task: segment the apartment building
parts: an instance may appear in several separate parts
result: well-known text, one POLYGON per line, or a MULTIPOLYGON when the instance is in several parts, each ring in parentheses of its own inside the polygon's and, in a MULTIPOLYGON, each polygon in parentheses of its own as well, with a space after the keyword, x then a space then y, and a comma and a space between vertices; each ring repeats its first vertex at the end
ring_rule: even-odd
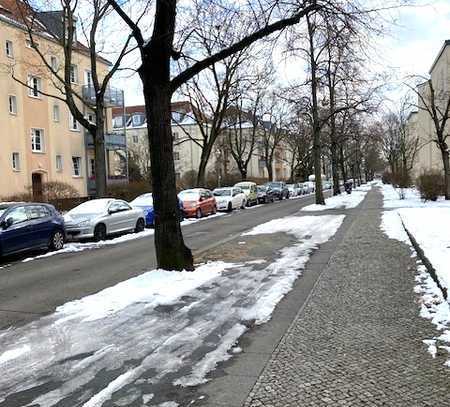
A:
MULTIPOLYGON (((24 14, 25 6, 14 0, 0 0, 0 86, 2 90, 0 98, 0 121, 2 137, 2 147, 0 151, 0 197, 7 197, 31 189, 37 199, 41 195, 43 182, 58 181, 71 184, 82 197, 94 192, 91 185, 95 177, 93 143, 90 137, 73 117, 64 101, 48 96, 61 94, 31 43, 23 19, 28 17, 24 14), (17 79, 13 79, 12 72, 17 79)), ((62 32, 63 18, 62 12, 54 11, 34 14, 35 33, 33 37, 35 44, 51 65, 62 72, 64 68, 63 49, 54 38, 55 32, 62 32)), ((89 50, 75 39, 73 60, 70 68, 72 84, 84 100, 89 101, 93 92, 90 68, 89 50)), ((124 136, 107 134, 107 145, 111 174, 118 174, 117 168, 122 156, 126 158, 126 142, 124 136)), ((110 89, 107 98, 108 108, 107 133, 112 127, 111 107, 123 102, 123 93, 110 89), (118 101, 117 94, 122 95, 122 99, 118 101)), ((99 72, 107 72, 111 63, 99 57, 97 61, 99 72)), ((88 118, 92 115, 85 103, 79 103, 88 118)))
MULTIPOLYGON (((174 154, 175 168, 177 179, 181 180, 191 174, 195 174, 198 170, 201 158, 201 152, 202 132, 199 126, 202 125, 205 132, 210 131, 210 125, 207 119, 201 125, 195 119, 192 105, 186 101, 172 103, 172 132, 174 140, 174 154)), ((142 173, 148 172, 150 168, 149 148, 147 126, 145 116, 145 105, 125 107, 125 116, 120 109, 113 109, 113 127, 118 131, 122 132, 125 123, 128 151, 140 167, 142 173)), ((207 174, 211 177, 217 177, 218 182, 230 174, 239 174, 236 162, 231 153, 229 145, 228 132, 233 131, 225 123, 223 133, 216 142, 207 165, 207 174)), ((262 139, 265 129, 259 125, 256 130, 256 137, 255 147, 248 166, 247 178, 269 178, 263 155, 263 143, 262 139)), ((289 160, 289 152, 282 142, 276 149, 273 162, 273 174, 275 179, 280 180, 288 179, 290 175, 289 160)), ((245 143, 250 143, 253 131, 253 124, 249 121, 245 121, 240 127, 240 135, 245 143)))
MULTIPOLYGON (((418 136, 420 141, 420 146, 413 169, 413 177, 418 176, 422 171, 434 169, 439 170, 443 170, 442 160, 440 150, 433 140, 436 139, 435 127, 430 114, 425 110, 424 101, 429 104, 431 100, 430 92, 430 88, 427 81, 417 86, 417 92, 422 96, 417 98, 417 103, 418 109, 410 113, 407 124, 408 130, 412 136, 418 136)), ((446 40, 433 63, 430 69, 429 73, 435 92, 435 100, 437 105, 444 105, 450 96, 449 92, 450 82, 450 40, 446 40)))

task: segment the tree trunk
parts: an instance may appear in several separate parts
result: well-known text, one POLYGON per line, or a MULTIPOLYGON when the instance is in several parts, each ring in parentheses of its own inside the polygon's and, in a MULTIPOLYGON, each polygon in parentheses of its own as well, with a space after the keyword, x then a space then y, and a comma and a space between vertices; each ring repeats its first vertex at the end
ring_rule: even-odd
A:
POLYGON ((445 191, 444 190, 445 195, 445 199, 450 201, 450 168, 449 157, 449 153, 447 149, 443 150, 441 150, 443 163, 444 171, 444 177, 445 187, 444 185, 445 191))
POLYGON ((102 118, 96 118, 96 132, 92 135, 94 142, 94 153, 95 177, 96 197, 99 198, 105 197, 107 193, 107 180, 106 157, 105 135, 104 128, 104 122, 102 118))
POLYGON ((338 148, 336 143, 332 141, 331 154, 331 165, 332 169, 333 191, 333 195, 335 196, 340 194, 341 192, 340 190, 339 179, 338 148))
POLYGON ((143 91, 145 100, 152 173, 152 180, 155 220, 155 233, 154 238, 158 268, 168 270, 194 270, 193 257, 190 249, 185 246, 179 221, 180 217, 177 196, 175 170, 173 154, 173 141, 171 127, 171 102, 172 92, 170 78, 170 63, 175 26, 176 6, 176 0, 166 0, 156 2, 156 17, 151 41, 146 44, 145 52, 141 52, 142 64, 138 71, 143 84, 143 91))
POLYGON ((347 174, 344 156, 343 148, 344 147, 340 146, 339 151, 339 160, 341 171, 342 176, 344 184, 347 180, 347 174))
POLYGON ((206 168, 208 160, 204 158, 204 151, 206 150, 203 150, 201 156, 200 162, 197 174, 196 186, 199 187, 205 187, 206 185, 206 168))
POLYGON ((272 162, 268 163, 270 162, 267 160, 266 161, 266 167, 268 174, 268 179, 270 182, 273 181, 273 171, 272 162))

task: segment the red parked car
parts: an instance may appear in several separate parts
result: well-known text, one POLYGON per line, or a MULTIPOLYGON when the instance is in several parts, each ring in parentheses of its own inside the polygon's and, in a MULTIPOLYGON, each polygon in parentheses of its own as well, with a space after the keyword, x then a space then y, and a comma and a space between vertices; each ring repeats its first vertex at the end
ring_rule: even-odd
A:
POLYGON ((207 215, 211 214, 215 214, 217 210, 216 200, 211 191, 206 189, 199 188, 185 190, 180 192, 178 196, 181 201, 183 205, 183 210, 186 217, 193 217, 200 218, 207 215))

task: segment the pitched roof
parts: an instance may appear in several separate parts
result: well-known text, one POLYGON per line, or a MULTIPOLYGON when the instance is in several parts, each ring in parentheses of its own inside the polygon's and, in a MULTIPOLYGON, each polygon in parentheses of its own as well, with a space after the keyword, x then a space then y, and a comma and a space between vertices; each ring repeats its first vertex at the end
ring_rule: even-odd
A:
MULTIPOLYGON (((40 12, 33 9, 26 3, 21 0, 0 0, 0 18, 25 30, 32 25, 33 30, 39 35, 47 36, 51 40, 56 41, 62 37, 63 33, 62 16, 63 11, 59 10, 40 12)), ((89 57, 90 48, 78 41, 74 43, 73 49, 89 57)), ((97 54, 98 60, 109 66, 113 63, 97 54)))
POLYGON ((431 74, 435 66, 442 55, 446 47, 450 45, 450 40, 445 40, 443 45, 440 50, 431 67, 429 71, 430 75, 431 74))

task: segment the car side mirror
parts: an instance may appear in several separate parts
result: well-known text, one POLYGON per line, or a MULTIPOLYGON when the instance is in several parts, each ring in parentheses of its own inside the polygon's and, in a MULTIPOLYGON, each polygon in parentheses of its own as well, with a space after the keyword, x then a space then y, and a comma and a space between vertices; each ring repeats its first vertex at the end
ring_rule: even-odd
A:
POLYGON ((12 226, 14 221, 13 222, 13 218, 9 218, 1 222, 1 225, 2 229, 7 229, 12 226))

